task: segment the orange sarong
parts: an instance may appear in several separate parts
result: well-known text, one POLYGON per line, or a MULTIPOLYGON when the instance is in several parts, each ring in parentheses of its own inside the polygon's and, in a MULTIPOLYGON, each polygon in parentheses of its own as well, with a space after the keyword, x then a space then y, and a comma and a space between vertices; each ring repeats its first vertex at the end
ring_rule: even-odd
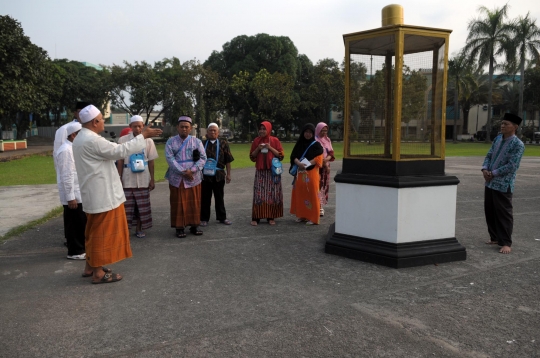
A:
POLYGON ((319 170, 322 166, 322 154, 314 158, 316 162, 314 169, 304 172, 298 172, 296 180, 292 190, 290 213, 296 215, 296 217, 306 219, 316 224, 319 224, 320 218, 320 202, 318 194, 320 181, 319 170))
POLYGON ((129 232, 123 203, 115 209, 106 212, 94 214, 87 214, 87 221, 85 233, 86 239, 85 238, 86 260, 91 267, 97 267, 112 264, 127 258, 132 257, 132 252, 130 246, 129 232))

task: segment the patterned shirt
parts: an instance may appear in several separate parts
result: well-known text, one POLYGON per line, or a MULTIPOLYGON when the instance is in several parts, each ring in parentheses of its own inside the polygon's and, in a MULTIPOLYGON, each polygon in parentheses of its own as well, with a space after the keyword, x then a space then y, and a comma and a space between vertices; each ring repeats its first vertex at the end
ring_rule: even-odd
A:
POLYGON ((510 193, 514 191, 515 176, 520 164, 521 159, 524 152, 524 144, 514 135, 504 139, 501 133, 495 138, 491 147, 485 158, 482 168, 492 172, 493 178, 491 181, 485 183, 485 187, 502 192, 507 192, 510 187, 510 193))
POLYGON ((165 177, 171 185, 178 188, 183 181, 184 187, 187 188, 194 187, 200 184, 202 180, 202 170, 207 158, 204 148, 201 141, 195 137, 189 136, 184 140, 179 135, 169 138, 165 147, 165 155, 169 167, 166 173, 165 177), (193 174, 193 180, 188 180, 181 174, 188 170, 189 168, 193 174), (194 163, 193 158, 193 150, 198 150, 200 154, 200 159, 194 163), (186 141, 185 145, 182 144, 186 141))
MULTIPOLYGON (((231 163, 234 159, 230 151, 229 145, 226 140, 219 140, 219 156, 217 166, 220 170, 217 170, 215 176, 210 176, 204 175, 203 178, 206 181, 214 182, 213 181, 219 182, 224 180, 226 175, 226 171, 221 169, 225 169, 227 163, 231 163)), ((215 139, 213 144, 211 140, 206 140, 202 143, 205 148, 206 154, 208 158, 216 159, 216 143, 215 139)))

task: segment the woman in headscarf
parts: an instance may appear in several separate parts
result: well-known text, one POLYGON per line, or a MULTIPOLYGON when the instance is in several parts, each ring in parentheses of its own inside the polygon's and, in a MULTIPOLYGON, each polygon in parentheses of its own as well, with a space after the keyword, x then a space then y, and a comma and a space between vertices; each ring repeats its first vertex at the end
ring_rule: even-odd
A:
POLYGON ((319 171, 320 179, 320 183, 319 198, 321 206, 320 211, 320 216, 324 216, 324 210, 323 206, 327 205, 328 201, 328 197, 330 181, 330 162, 335 161, 334 152, 330 139, 328 136, 328 126, 325 122, 321 122, 317 124, 315 131, 315 139, 320 143, 323 148, 323 164, 319 171))
POLYGON ((292 190, 290 213, 296 215, 298 222, 306 222, 307 225, 319 224, 320 216, 320 205, 318 196, 319 188, 319 170, 322 166, 323 162, 323 148, 320 143, 315 140, 315 128, 313 124, 309 123, 304 126, 297 142, 294 147, 290 157, 291 166, 297 165, 298 169, 292 190), (306 161, 309 161, 309 165, 306 161))
POLYGON ((283 194, 281 180, 274 180, 271 169, 272 165, 272 159, 277 158, 281 161, 284 157, 283 148, 278 138, 271 136, 272 127, 271 123, 267 121, 263 121, 259 127, 259 135, 253 142, 250 151, 250 159, 255 162, 256 172, 254 182, 254 187, 251 225, 256 226, 265 217, 270 225, 275 225, 274 219, 283 216, 283 194))

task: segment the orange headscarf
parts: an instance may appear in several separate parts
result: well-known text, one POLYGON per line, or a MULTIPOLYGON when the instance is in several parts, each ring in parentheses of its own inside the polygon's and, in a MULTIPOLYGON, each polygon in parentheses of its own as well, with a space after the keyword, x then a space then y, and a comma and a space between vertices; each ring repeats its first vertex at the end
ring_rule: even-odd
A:
MULTIPOLYGON (((265 137, 261 137, 259 136, 254 139, 251 146, 250 153, 252 153, 259 144, 264 143, 268 143, 274 148, 280 152, 284 151, 278 138, 271 136, 272 126, 271 122, 264 121, 259 125, 263 125, 266 129, 267 133, 265 137)), ((274 154, 269 150, 266 154, 259 152, 255 160, 256 165, 256 169, 260 170, 265 169, 270 169, 272 164, 272 159, 274 158, 274 154)))

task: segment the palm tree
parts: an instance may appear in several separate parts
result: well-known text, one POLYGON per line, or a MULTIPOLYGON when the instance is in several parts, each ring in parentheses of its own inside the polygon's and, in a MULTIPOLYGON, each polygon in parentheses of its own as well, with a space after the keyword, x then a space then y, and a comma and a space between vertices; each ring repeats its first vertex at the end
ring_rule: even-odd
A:
POLYGON ((533 59, 537 61, 540 60, 540 55, 539 51, 540 45, 540 29, 535 25, 536 19, 529 19, 529 13, 524 17, 519 17, 512 25, 511 29, 513 36, 512 40, 515 45, 510 49, 514 50, 510 53, 510 60, 516 63, 519 62, 520 81, 519 92, 519 101, 518 112, 519 116, 523 116, 523 103, 524 83, 525 69, 526 55, 530 54, 533 59), (516 61, 516 56, 516 54, 519 61, 516 61))
MULTIPOLYGON (((473 71, 472 66, 469 71, 467 71, 462 79, 462 86, 460 92, 460 105, 462 109, 464 121, 463 131, 464 135, 468 133, 469 112, 473 106, 483 104, 487 102, 489 89, 488 82, 488 76, 482 72, 481 68, 473 71)), ((479 124, 476 122, 476 131, 479 124)))
MULTIPOLYGON (((459 117, 459 106, 460 90, 464 84, 462 82, 465 75, 470 69, 470 64, 469 59, 463 51, 456 55, 448 61, 448 72, 449 76, 453 79, 454 97, 454 111, 453 134, 453 139, 454 143, 457 142, 457 121, 459 117)), ((465 122, 463 127, 465 130, 465 122)))
MULTIPOLYGON (((494 65, 496 64, 496 56, 506 54, 512 52, 509 48, 511 27, 503 22, 507 16, 508 3, 502 7, 491 10, 483 6, 479 7, 478 11, 485 16, 470 21, 468 25, 469 32, 466 45, 464 51, 469 54, 471 58, 478 58, 478 65, 482 67, 489 63, 488 119, 486 128, 491 128, 492 113, 491 113, 493 82, 494 65)), ((488 134, 485 141, 490 143, 491 139, 488 134)))

